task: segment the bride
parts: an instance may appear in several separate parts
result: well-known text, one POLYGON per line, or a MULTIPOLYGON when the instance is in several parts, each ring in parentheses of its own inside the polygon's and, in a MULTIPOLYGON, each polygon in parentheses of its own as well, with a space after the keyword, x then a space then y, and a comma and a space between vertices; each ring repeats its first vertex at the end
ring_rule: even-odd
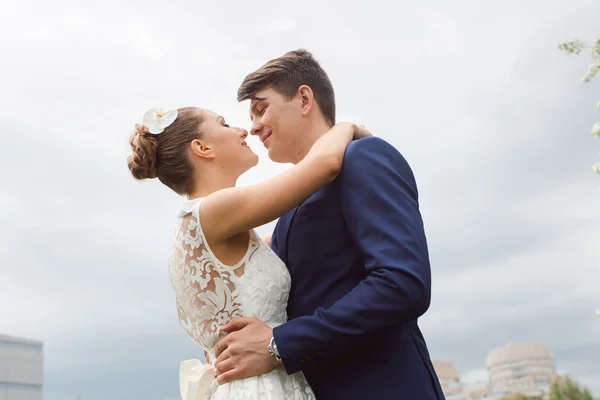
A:
MULTIPOLYGON (((168 266, 170 277, 175 293, 179 321, 185 332, 213 359, 221 328, 234 317, 255 317, 272 327, 285 323, 287 301, 291 283, 286 266, 252 229, 274 220, 306 199, 320 188, 334 180, 340 171, 346 147, 351 140, 371 135, 365 128, 348 123, 339 123, 317 141, 303 160, 280 175, 251 186, 235 187, 236 181, 243 173, 258 164, 258 158, 245 141, 247 130, 228 126, 223 117, 204 109, 190 107, 166 112, 153 108, 145 114, 142 125, 137 125, 130 141, 133 152, 128 159, 128 166, 134 178, 139 180, 156 178, 177 193, 188 197, 179 211, 173 235, 168 266)), ((218 385, 211 364, 201 364, 196 360, 184 361, 181 366, 180 385, 182 398, 186 400, 209 399, 315 399, 312 390, 301 372, 289 376, 278 359, 273 357, 274 370, 264 375, 218 385)))

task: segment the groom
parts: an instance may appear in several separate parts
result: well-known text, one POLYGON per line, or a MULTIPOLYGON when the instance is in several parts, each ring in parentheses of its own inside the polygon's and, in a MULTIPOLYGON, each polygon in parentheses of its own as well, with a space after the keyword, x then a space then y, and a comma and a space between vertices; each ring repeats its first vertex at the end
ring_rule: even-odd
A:
MULTIPOLYGON (((282 364, 288 374, 303 371, 319 400, 356 399, 400 399, 415 400, 444 399, 426 344, 416 321, 430 306, 431 284, 430 265, 414 176, 407 162, 398 151, 382 139, 371 137, 351 143, 347 148, 342 171, 336 180, 318 191, 302 204, 280 217, 272 236, 271 247, 286 264, 292 277, 292 286, 287 307, 289 322, 272 329, 257 319, 242 318, 231 321, 222 330, 230 333, 217 344, 216 366, 219 383, 263 374, 282 364)), ((335 101, 333 88, 328 76, 309 52, 297 49, 269 62, 246 77, 238 91, 238 101, 250 100, 251 134, 258 136, 274 162, 297 163, 304 158, 315 141, 335 124, 335 101)))

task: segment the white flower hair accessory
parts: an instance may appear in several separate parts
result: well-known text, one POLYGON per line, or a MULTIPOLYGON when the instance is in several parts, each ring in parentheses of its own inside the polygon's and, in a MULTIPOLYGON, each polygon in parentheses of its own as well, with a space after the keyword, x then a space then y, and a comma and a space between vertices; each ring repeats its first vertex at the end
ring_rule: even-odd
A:
POLYGON ((154 108, 149 110, 144 114, 143 121, 143 125, 148 128, 149 133, 154 134, 160 134, 169 126, 175 121, 178 115, 178 110, 173 110, 166 112, 161 109, 154 108))

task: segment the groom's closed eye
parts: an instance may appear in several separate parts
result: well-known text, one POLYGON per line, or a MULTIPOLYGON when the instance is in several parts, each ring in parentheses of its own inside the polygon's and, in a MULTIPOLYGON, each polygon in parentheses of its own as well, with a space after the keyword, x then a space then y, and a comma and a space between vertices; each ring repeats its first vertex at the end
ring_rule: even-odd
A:
POLYGON ((256 111, 259 116, 261 116, 263 115, 265 110, 267 106, 266 105, 256 106, 256 111))
MULTIPOLYGON (((264 114, 265 108, 267 107, 263 108, 259 110, 257 109, 254 115, 259 116, 257 117, 262 117, 264 114)), ((251 118, 252 122, 254 122, 254 118, 252 116, 251 118)))
POLYGON ((254 115, 262 116, 264 113, 267 107, 267 106, 260 103, 256 103, 251 106, 251 109, 250 118, 252 122, 254 118, 254 115))

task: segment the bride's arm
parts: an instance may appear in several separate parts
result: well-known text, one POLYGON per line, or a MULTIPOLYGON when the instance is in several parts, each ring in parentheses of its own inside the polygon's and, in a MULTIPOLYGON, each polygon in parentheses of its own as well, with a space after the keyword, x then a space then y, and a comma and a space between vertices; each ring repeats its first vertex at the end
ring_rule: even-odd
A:
POLYGON ((360 136, 369 135, 365 129, 349 123, 340 123, 316 141, 305 158, 293 167, 279 175, 254 185, 243 187, 235 187, 221 190, 206 197, 201 204, 201 222, 205 235, 214 239, 225 239, 272 221, 299 204, 320 188, 335 179, 342 167, 344 151, 356 132, 360 136))

